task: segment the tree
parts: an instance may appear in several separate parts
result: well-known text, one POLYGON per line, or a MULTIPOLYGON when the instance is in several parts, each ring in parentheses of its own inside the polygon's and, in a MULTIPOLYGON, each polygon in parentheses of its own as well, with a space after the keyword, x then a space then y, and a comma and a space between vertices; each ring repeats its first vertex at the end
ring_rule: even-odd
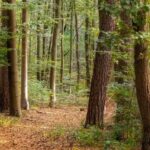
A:
POLYGON ((8 77, 8 67, 6 66, 4 66, 0 68, 0 112, 3 112, 8 110, 9 102, 9 86, 8 82, 9 84, 8 77))
POLYGON ((63 87, 63 83, 64 73, 64 36, 63 38, 64 34, 64 18, 62 17, 64 17, 63 13, 64 9, 64 4, 63 0, 61 2, 61 13, 62 11, 61 20, 62 18, 61 25, 61 35, 62 33, 61 42, 61 61, 60 76, 60 82, 62 87, 63 87))
MULTIPOLYGON (((80 78, 80 64, 79 49, 79 38, 78 23, 78 15, 75 9, 75 26, 76 40, 76 44, 75 42, 76 48, 76 59, 77 73, 77 90, 79 88, 80 78)), ((76 4, 74 0, 74 6, 76 10, 76 4)))
POLYGON ((23 1, 25 5, 23 9, 22 10, 22 25, 23 23, 22 34, 23 34, 22 37, 22 65, 21 70, 22 68, 21 83, 21 104, 22 108, 28 110, 29 108, 28 93, 28 31, 27 27, 28 19, 27 4, 27 0, 23 0, 23 1))
MULTIPOLYGON (((5 63, 0 65, 3 65, 0 68, 0 111, 3 112, 7 110, 8 110, 9 100, 9 87, 8 74, 8 70, 7 57, 8 56, 4 55, 5 58, 3 58, 5 62, 5 63)), ((6 32, 5 33, 6 39, 1 40, 0 46, 2 50, 7 48, 7 30, 8 20, 6 19, 7 17, 7 10, 3 8, 1 13, 2 15, 1 24, 2 22, 1 27, 2 31, 6 32)), ((3 2, 7 2, 5 1, 3 0, 3 2)))
MULTIPOLYGON (((40 56, 41 52, 40 54, 41 44, 41 32, 40 34, 41 27, 39 23, 37 25, 37 80, 39 80, 40 82, 41 78, 41 71, 40 64, 41 54, 40 56)), ((38 17, 37 19, 39 22, 40 18, 40 13, 38 13, 38 17)), ((39 4, 40 6, 40 3, 39 4)))
MULTIPOLYGON (((8 18, 8 25, 7 23, 8 35, 9 37, 7 41, 8 55, 8 62, 9 64, 8 69, 9 85, 10 105, 9 104, 10 110, 10 115, 15 116, 21 116, 21 107, 19 95, 18 86, 18 74, 17 59, 16 42, 16 18, 15 9, 13 8, 7 10, 8 18)), ((12 5, 15 5, 16 3, 16 1, 14 0, 8 0, 4 2, 7 2, 12 5)))
MULTIPOLYGON (((70 16, 70 55, 69 62, 70 60, 69 65, 69 77, 71 81, 72 79, 72 64, 73 60, 72 62, 73 54, 73 15, 74 11, 73 4, 74 6, 74 1, 70 1, 70 7, 71 11, 70 16)), ((71 84, 70 87, 69 91, 70 90, 69 92, 71 93, 71 84)))
MULTIPOLYGON (((100 31, 98 39, 98 44, 96 52, 96 54, 94 62, 94 67, 91 85, 89 101, 88 108, 88 110, 86 118, 85 127, 86 127, 89 125, 96 125, 100 127, 104 126, 103 125, 104 115, 104 109, 106 97, 106 93, 111 71, 111 54, 110 54, 112 47, 105 41, 108 41, 108 33, 111 37, 111 35, 115 28, 115 25, 114 20, 110 12, 111 11, 109 11, 105 9, 101 9, 100 4, 101 6, 101 2, 100 0, 98 1, 99 15, 99 29, 100 31), (102 40, 105 39, 105 40, 103 43, 102 40)), ((115 0, 105 0, 105 3, 109 5, 110 5, 110 9, 115 3, 115 0)), ((111 38, 110 41, 108 42, 111 42, 111 38)))
POLYGON ((50 107, 53 107, 55 105, 56 99, 56 69, 57 53, 57 41, 59 30, 59 24, 60 8, 60 0, 55 0, 54 7, 55 12, 54 17, 56 19, 55 22, 53 32, 52 46, 51 51, 51 62, 52 62, 50 70, 50 88, 51 92, 50 99, 50 104, 49 102, 50 107))
MULTIPOLYGON (((88 14, 86 15, 85 24, 85 53, 86 67, 86 84, 89 89, 90 87, 90 34, 89 33, 90 23, 88 14)), ((86 7, 89 7, 89 1, 87 0, 86 3, 86 7)))
MULTIPOLYGON (((149 66, 148 51, 148 47, 147 43, 144 39, 139 36, 140 37, 136 40, 134 48, 134 55, 135 63, 134 61, 135 75, 135 81, 137 98, 139 105, 142 120, 143 130, 142 149, 143 150, 150 150, 150 116, 149 118, 150 110, 150 91, 149 72, 149 66)), ((134 23, 134 30, 140 35, 143 33, 147 31, 145 26, 146 24, 146 13, 144 9, 140 9, 137 15, 136 21, 134 23)), ((138 2, 140 2, 139 0, 138 2)))
MULTIPOLYGON (((130 118, 129 116, 130 114, 125 113, 126 109, 130 109, 129 108, 131 104, 131 97, 126 97, 128 96, 124 94, 126 93, 130 91, 131 91, 130 85, 131 81, 128 76, 129 76, 128 72, 130 64, 131 64, 131 50, 130 46, 132 45, 131 35, 132 27, 132 23, 131 14, 128 9, 132 7, 131 6, 126 0, 126 2, 121 0, 120 2, 121 4, 121 8, 122 8, 120 13, 121 25, 119 33, 120 35, 121 44, 119 44, 119 48, 118 52, 119 58, 117 59, 117 63, 114 64, 116 74, 115 75, 115 80, 117 84, 118 85, 116 85, 119 90, 117 90, 116 95, 117 109, 115 117, 116 125, 122 125, 124 124, 125 129, 127 124, 128 126, 128 122, 130 118), (128 56, 127 58, 124 56, 128 56)), ((122 130, 118 135, 117 139, 119 139, 120 140, 125 138, 125 130, 122 130)))

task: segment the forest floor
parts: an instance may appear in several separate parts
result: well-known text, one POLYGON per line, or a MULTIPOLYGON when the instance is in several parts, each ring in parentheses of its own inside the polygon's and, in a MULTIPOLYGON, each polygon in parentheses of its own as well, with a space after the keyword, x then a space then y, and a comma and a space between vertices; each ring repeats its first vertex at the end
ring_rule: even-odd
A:
MULTIPOLYGON (((85 107, 77 106, 59 106, 59 107, 52 109, 44 107, 32 108, 30 111, 24 112, 22 118, 16 121, 12 120, 13 124, 9 122, 7 125, 7 120, 6 120, 0 122, 0 150, 97 150, 95 149, 101 150, 100 146, 99 148, 93 147, 95 148, 89 147, 83 147, 79 145, 74 143, 72 139, 67 138, 67 135, 65 138, 61 137, 57 137, 57 133, 56 131, 54 135, 53 133, 53 138, 49 136, 48 135, 52 133, 54 129, 58 129, 61 130, 60 127, 62 127, 66 129, 66 131, 70 129, 72 130, 74 129, 81 128, 82 124, 85 120, 86 112, 87 111, 85 107)), ((108 103, 106 107, 107 113, 105 113, 105 121, 109 123, 110 122, 112 122, 112 118, 114 114, 115 108, 114 104, 108 103)), ((58 134, 60 134, 61 131, 58 131, 58 134)), ((8 120, 10 120, 9 116, 8 120)))

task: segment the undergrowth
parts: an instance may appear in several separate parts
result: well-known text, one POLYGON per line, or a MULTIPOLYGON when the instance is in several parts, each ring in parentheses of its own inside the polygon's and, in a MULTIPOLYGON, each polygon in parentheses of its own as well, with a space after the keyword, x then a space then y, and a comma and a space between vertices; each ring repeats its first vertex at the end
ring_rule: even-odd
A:
POLYGON ((19 119, 14 117, 8 117, 0 115, 0 127, 7 127, 15 125, 17 122, 18 124, 19 119))
POLYGON ((53 139, 54 140, 60 138, 65 138, 69 139, 75 143, 73 144, 79 144, 81 146, 96 146, 100 145, 100 142, 102 138, 102 133, 98 128, 92 127, 88 129, 80 128, 74 129, 70 128, 70 129, 60 126, 52 130, 47 133, 47 136, 53 139))
POLYGON ((59 126, 54 129, 46 133, 46 137, 47 136, 53 140, 58 140, 58 138, 61 138, 73 141, 74 145, 77 145, 83 147, 92 147, 99 148, 105 150, 136 150, 138 145, 138 136, 137 138, 129 137, 126 140, 122 141, 117 140, 115 137, 116 132, 114 130, 101 130, 96 127, 92 127, 88 129, 80 128, 73 129, 73 128, 68 129, 68 128, 61 126, 59 126))

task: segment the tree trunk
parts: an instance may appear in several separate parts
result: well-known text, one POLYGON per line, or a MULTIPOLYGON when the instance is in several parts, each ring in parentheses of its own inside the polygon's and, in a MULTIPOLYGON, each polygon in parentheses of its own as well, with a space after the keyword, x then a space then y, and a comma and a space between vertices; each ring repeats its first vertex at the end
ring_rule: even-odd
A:
MULTIPOLYGON (((13 9, 8 9, 8 33, 10 38, 8 39, 7 44, 7 48, 9 49, 8 54, 8 61, 9 65, 8 70, 9 78, 10 100, 10 115, 15 116, 21 116, 21 107, 18 89, 18 75, 17 58, 16 41, 16 17, 15 10, 13 9)), ((14 0, 7 0, 8 3, 14 5, 16 4, 16 1, 14 0)))
MULTIPOLYGON (((69 68, 69 72, 70 82, 72 79, 72 64, 73 50, 73 1, 70 1, 70 3, 71 7, 70 5, 71 10, 70 23, 70 57, 69 68)), ((71 84, 70 86, 69 93, 71 93, 71 84)))
POLYGON ((22 10, 22 22, 23 26, 22 33, 23 34, 22 37, 22 63, 21 74, 22 72, 21 77, 21 104, 22 108, 28 110, 29 108, 28 93, 28 31, 27 27, 28 19, 27 4, 27 0, 23 0, 24 4, 25 2, 25 6, 22 10))
MULTIPOLYGON (((79 37, 78 24, 78 18, 76 10, 75 11, 75 25, 76 39, 76 45, 75 43, 76 47, 76 59, 77 73, 77 89, 78 91, 80 80, 80 62, 79 49, 79 37)), ((75 6, 76 8, 76 4, 74 4, 75 6)))
POLYGON ((62 17, 64 17, 63 13, 64 9, 64 5, 63 0, 62 0, 61 5, 61 11, 62 13, 61 18, 62 16, 61 20, 62 18, 61 25, 61 35, 62 33, 61 42, 61 64, 60 75, 60 79, 61 87, 63 87, 63 83, 64 73, 64 36, 63 38, 64 34, 64 18, 62 17))
POLYGON ((8 74, 8 67, 6 66, 4 66, 0 68, 0 112, 4 112, 8 110, 9 102, 9 89, 8 74))
MULTIPOLYGON (((87 14, 85 21, 85 29, 86 27, 85 32, 85 53, 86 67, 86 84, 89 89, 90 87, 90 77, 91 79, 90 74, 90 47, 89 42, 90 44, 90 37, 89 32, 90 24, 89 17, 87 14)), ((87 0, 86 3, 87 8, 89 5, 88 3, 90 2, 87 0)))
POLYGON ((60 0, 55 0, 55 6, 54 4, 55 10, 55 14, 54 18, 56 19, 56 23, 54 24, 53 37, 52 45, 51 54, 51 62, 52 62, 50 70, 50 91, 51 89, 50 101, 49 106, 52 107, 55 105, 56 99, 56 69, 57 53, 57 41, 59 30, 59 24, 60 8, 60 0))
MULTIPOLYGON (((108 40, 107 38, 107 34, 111 34, 111 32, 113 32, 115 28, 115 24, 113 18, 110 13, 106 10, 99 10, 99 27, 100 33, 98 38, 99 40, 97 47, 96 55, 95 57, 94 64, 94 68, 91 85, 90 95, 89 99, 88 110, 85 125, 86 128, 89 125, 96 125, 100 127, 103 127, 104 113, 104 109, 106 97, 107 88, 110 76, 111 70, 111 53, 110 55, 111 50, 111 46, 107 46, 109 45, 104 41, 105 42, 99 42, 103 39, 108 40)), ((106 0, 106 3, 109 5, 113 5, 115 4, 115 0, 106 0)), ((99 7, 101 2, 100 0, 99 0, 99 7)))
MULTIPOLYGON (((39 24, 37 26, 37 80, 39 80, 40 82, 41 78, 41 73, 40 62, 41 54, 40 56, 41 44, 41 37, 40 32, 41 28, 39 24)), ((39 20, 39 16, 38 15, 38 20, 39 20)), ((41 14, 37 14, 39 15, 41 14)))
MULTIPOLYGON (((2 64, 6 66, 1 66, 0 69, 0 112, 3 112, 8 110, 9 102, 9 88, 8 73, 8 65, 6 64, 2 64)), ((7 32, 7 29, 6 29, 8 25, 8 20, 6 19, 8 15, 7 12, 7 10, 3 8, 1 13, 2 17, 1 22, 2 23, 1 26, 2 30, 6 32, 7 32)), ((3 41, 2 41, 0 46, 2 47, 0 48, 7 48, 7 40, 3 41)), ((6 58, 5 62, 6 60, 6 63, 7 63, 7 58, 6 58)), ((3 2, 7 2, 4 0, 3 0, 3 2)))
MULTIPOLYGON (((141 115, 142 119, 143 129, 142 150, 150 150, 150 116, 149 118, 150 110, 150 91, 149 72, 149 65, 148 52, 149 52, 147 43, 142 39, 139 38, 136 42, 134 47, 135 53, 134 59, 135 59, 134 65, 135 69, 135 80, 136 88, 137 98, 139 105, 141 115)), ((140 35, 141 32, 146 32, 145 28, 146 22, 146 14, 143 9, 142 11, 139 11, 137 19, 140 20, 140 24, 134 24, 134 28, 137 33, 138 31, 140 35)))

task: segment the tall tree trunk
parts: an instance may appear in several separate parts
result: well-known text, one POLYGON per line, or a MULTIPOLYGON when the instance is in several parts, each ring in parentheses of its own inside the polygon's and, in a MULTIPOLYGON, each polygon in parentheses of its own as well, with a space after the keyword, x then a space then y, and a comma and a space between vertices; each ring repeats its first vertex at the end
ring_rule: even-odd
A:
MULTIPOLYGON (((69 75, 71 81, 72 79, 72 64, 73 50, 73 1, 70 1, 71 12, 70 21, 70 56, 69 69, 69 75)), ((70 87, 70 91, 69 91, 71 94, 71 84, 70 87)))
MULTIPOLYGON (((110 13, 106 10, 99 10, 99 27, 100 33, 98 38, 99 40, 96 53, 94 64, 94 68, 91 85, 90 95, 89 99, 88 110, 85 125, 86 128, 89 125, 96 125, 100 127, 103 127, 104 113, 104 109, 106 97, 107 88, 110 76, 111 70, 111 53, 110 55, 111 50, 111 46, 108 46, 105 42, 101 42, 102 39, 107 39, 107 34, 111 34, 111 32, 113 32, 115 28, 115 24, 113 18, 110 13)), ((105 2, 109 5, 113 5, 115 4, 115 0, 105 0, 105 2)), ((98 1, 100 7, 101 2, 100 0, 98 1)))
MULTIPOLYGON (((18 75, 17 58, 16 41, 16 17, 15 10, 13 9, 8 9, 8 33, 10 38, 8 39, 7 44, 7 48, 9 49, 8 54, 8 61, 9 65, 8 70, 9 78, 10 100, 10 115, 15 116, 21 116, 21 107, 19 94, 18 89, 18 75)), ((7 0, 8 3, 14 5, 16 4, 16 1, 14 0, 7 0)))
POLYGON ((60 82, 62 87, 63 87, 63 83, 64 73, 64 36, 63 38, 64 34, 64 18, 62 17, 64 17, 63 13, 64 9, 64 5, 63 0, 61 2, 61 11, 62 13, 61 18, 62 16, 61 20, 62 18, 61 25, 61 35, 62 33, 61 42, 61 62, 60 77, 60 82))
MULTIPOLYGON (((43 40, 43 45, 42 49, 43 47, 42 56, 42 61, 46 62, 44 61, 48 58, 46 57, 47 55, 47 41, 48 39, 46 33, 48 29, 48 27, 47 23, 44 23, 43 28, 43 38, 42 36, 43 40)), ((46 71, 47 67, 44 62, 44 65, 42 67, 41 74, 41 78, 42 80, 46 80, 46 71)), ((44 15, 46 15, 47 17, 50 7, 48 2, 45 2, 44 7, 44 15)))
POLYGON ((50 70, 50 91, 51 89, 50 101, 49 106, 52 107, 55 105, 56 99, 56 69, 57 53, 57 41, 59 30, 59 24, 60 8, 60 0, 55 0, 55 6, 54 4, 55 9, 54 7, 55 11, 55 15, 54 18, 56 19, 56 23, 54 24, 53 37, 52 45, 51 54, 51 62, 52 62, 50 70))
MULTIPOLYGON (((3 112, 8 110, 9 102, 9 88, 8 73, 8 67, 5 63, 6 66, 1 66, 0 69, 0 112, 3 112)), ((2 11, 1 13, 2 17, 1 22, 1 29, 6 32, 7 32, 8 20, 6 19, 8 15, 7 12, 7 10, 3 8, 2 7, 2 11)), ((2 41, 0 45, 1 48, 7 48, 7 40, 3 41, 2 41)), ((6 0, 3 0, 3 2, 6 2, 6 0)), ((7 57, 5 61, 6 61, 7 64, 7 57)))
MULTIPOLYGON (((37 26, 37 80, 39 80, 40 82, 41 78, 41 74, 40 61, 41 57, 40 53, 41 47, 41 37, 40 32, 41 28, 39 24, 37 26)), ((38 14, 38 21, 39 19, 39 15, 41 14, 38 14)))
MULTIPOLYGON (((135 61, 134 65, 135 69, 135 80, 137 97, 139 105, 141 115, 142 119, 143 129, 142 150, 150 150, 150 116, 149 118, 150 110, 150 91, 149 72, 149 66, 148 51, 148 46, 144 39, 139 38, 136 42, 135 45, 134 50, 135 48, 135 55, 134 57, 135 61)), ((134 27, 135 31, 139 33, 146 32, 146 27, 145 29, 146 21, 146 14, 143 9, 142 11, 141 9, 138 14, 137 20, 141 20, 139 24, 134 24, 134 27)))
MULTIPOLYGON (((86 68, 86 84, 89 89, 90 87, 90 37, 89 33, 90 23, 88 13, 85 20, 85 54, 86 68)), ((89 7, 89 1, 87 0, 86 2, 86 6, 89 7)))
POLYGON ((28 110, 29 108, 28 93, 28 31, 27 27, 28 19, 27 4, 27 0, 23 0, 24 4, 25 2, 25 6, 22 10, 22 22, 23 26, 22 33, 23 34, 22 37, 22 63, 21 74, 22 72, 21 77, 21 104, 22 108, 28 110))
MULTIPOLYGON (((75 25, 76 39, 76 45, 75 43, 76 47, 76 59, 77 73, 77 90, 79 88, 80 78, 80 64, 79 51, 79 37, 78 24, 78 18, 76 10, 75 11, 75 25)), ((76 9, 76 4, 74 1, 75 5, 74 3, 75 6, 74 6, 76 9)))

